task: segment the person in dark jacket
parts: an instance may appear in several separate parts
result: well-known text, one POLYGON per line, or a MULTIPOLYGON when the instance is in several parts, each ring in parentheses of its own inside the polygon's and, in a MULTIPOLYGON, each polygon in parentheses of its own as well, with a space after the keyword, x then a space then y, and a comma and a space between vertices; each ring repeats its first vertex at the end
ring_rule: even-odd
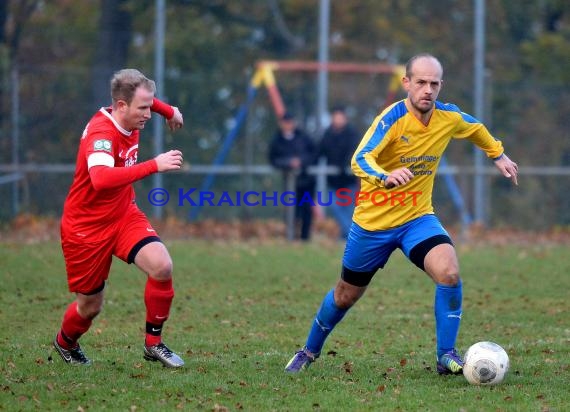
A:
POLYGON ((344 107, 340 106, 335 106, 331 111, 331 125, 326 129, 319 145, 318 157, 324 157, 327 161, 327 165, 331 166, 335 166, 339 168, 340 174, 328 176, 327 181, 328 190, 332 193, 332 202, 330 206, 330 210, 340 229, 340 237, 346 240, 352 221, 352 217, 354 209, 354 204, 345 205, 346 201, 339 200, 337 191, 341 189, 345 190, 344 195, 353 196, 357 192, 358 180, 353 174, 350 168, 351 159, 360 141, 360 136, 348 121, 344 107))
POLYGON ((298 127, 294 116, 290 113, 285 113, 279 120, 279 127, 270 145, 269 154, 270 163, 277 168, 283 170, 285 181, 289 172, 295 174, 296 208, 296 220, 301 222, 300 239, 306 241, 310 239, 310 235, 312 222, 312 201, 303 201, 303 199, 307 200, 307 194, 314 200, 315 178, 307 173, 307 167, 314 163, 316 152, 316 148, 311 138, 302 130, 298 127))

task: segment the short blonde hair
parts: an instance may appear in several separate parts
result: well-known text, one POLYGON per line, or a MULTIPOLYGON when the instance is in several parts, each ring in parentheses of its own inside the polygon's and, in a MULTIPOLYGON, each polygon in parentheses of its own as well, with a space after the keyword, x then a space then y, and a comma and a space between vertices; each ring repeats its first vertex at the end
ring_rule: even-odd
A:
POLYGON ((114 74, 111 80, 111 97, 114 105, 117 101, 122 100, 129 104, 131 103, 137 88, 142 87, 153 93, 156 92, 156 86, 154 81, 148 78, 138 70, 134 69, 122 69, 114 74))

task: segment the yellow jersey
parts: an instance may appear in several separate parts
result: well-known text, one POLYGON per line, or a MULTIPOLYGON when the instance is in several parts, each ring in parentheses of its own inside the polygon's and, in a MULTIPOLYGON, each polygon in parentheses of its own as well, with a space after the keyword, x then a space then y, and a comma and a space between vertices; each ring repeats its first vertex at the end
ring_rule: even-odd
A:
POLYGON ((351 166, 355 175, 361 178, 361 187, 354 199, 356 205, 353 220, 360 226, 368 231, 384 230, 394 228, 425 214, 433 214, 432 195, 435 174, 444 151, 452 138, 469 140, 485 152, 488 157, 495 159, 501 156, 504 150, 501 142, 493 137, 484 125, 472 116, 463 112, 455 105, 437 101, 428 125, 424 125, 408 108, 409 102, 405 99, 389 106, 375 119, 364 136, 352 158, 351 166), (408 184, 399 187, 388 189, 384 187, 384 182, 391 170, 406 167, 413 173, 414 177, 408 184))

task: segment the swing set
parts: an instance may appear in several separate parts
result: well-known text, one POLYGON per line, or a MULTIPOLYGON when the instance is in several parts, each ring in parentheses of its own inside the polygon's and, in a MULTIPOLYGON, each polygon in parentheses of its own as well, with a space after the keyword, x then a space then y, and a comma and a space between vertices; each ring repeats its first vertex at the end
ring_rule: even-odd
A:
MULTIPOLYGON (((255 71, 248 85, 245 102, 241 105, 235 117, 234 125, 225 138, 212 163, 213 167, 223 165, 246 120, 249 109, 253 103, 259 89, 263 87, 266 89, 270 102, 276 117, 280 118, 287 111, 277 84, 275 73, 279 71, 284 72, 318 72, 324 70, 330 73, 365 74, 372 75, 390 75, 385 101, 383 107, 393 103, 400 88, 401 80, 405 72, 405 66, 380 63, 368 63, 334 62, 323 63, 311 61, 285 61, 263 60, 257 62, 255 71)), ((459 188, 451 174, 444 174, 445 182, 454 204, 459 211, 463 225, 469 225, 472 220, 468 212, 459 188)), ((200 190, 204 192, 209 191, 214 182, 216 173, 211 172, 205 176, 200 190)), ((198 217, 202 206, 196 206, 190 210, 190 220, 195 221, 198 217)), ((446 158, 442 157, 440 166, 447 167, 446 158)))

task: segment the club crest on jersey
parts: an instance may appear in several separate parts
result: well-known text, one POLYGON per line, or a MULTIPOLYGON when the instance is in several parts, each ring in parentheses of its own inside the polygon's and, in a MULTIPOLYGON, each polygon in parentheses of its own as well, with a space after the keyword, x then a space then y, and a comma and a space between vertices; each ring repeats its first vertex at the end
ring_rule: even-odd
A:
POLYGON ((124 167, 130 167, 137 163, 137 153, 134 153, 134 155, 129 157, 125 159, 124 167))
POLYGON ((94 150, 101 150, 109 152, 111 152, 111 148, 112 146, 111 141, 102 139, 101 140, 97 140, 95 141, 93 146, 94 150))

